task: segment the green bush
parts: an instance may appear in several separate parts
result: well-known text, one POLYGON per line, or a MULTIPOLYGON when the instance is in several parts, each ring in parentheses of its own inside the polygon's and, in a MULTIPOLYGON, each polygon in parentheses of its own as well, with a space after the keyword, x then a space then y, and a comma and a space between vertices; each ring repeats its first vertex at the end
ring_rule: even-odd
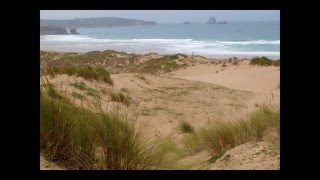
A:
POLYGON ((276 60, 275 62, 274 60, 274 66, 280 66, 280 60, 276 60))
POLYGON ((159 58, 155 59, 151 59, 149 60, 138 64, 134 69, 141 73, 148 73, 153 74, 161 72, 161 71, 166 72, 170 72, 178 69, 182 67, 183 66, 179 64, 174 60, 179 58, 174 55, 172 56, 166 56, 159 58))
POLYGON ((251 65, 267 66, 280 66, 280 60, 274 61, 269 59, 265 57, 255 57, 251 59, 250 64, 251 65))

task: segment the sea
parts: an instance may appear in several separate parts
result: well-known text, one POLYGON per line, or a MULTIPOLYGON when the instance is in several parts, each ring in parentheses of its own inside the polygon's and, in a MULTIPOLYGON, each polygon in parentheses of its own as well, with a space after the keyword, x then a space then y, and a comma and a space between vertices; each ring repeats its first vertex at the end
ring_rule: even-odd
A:
POLYGON ((269 21, 267 22, 228 22, 228 24, 213 24, 199 23, 185 24, 181 23, 177 24, 162 24, 139 26, 118 27, 98 28, 76 28, 80 34, 72 35, 46 35, 40 36, 40 50, 48 50, 68 52, 82 52, 95 51, 112 50, 121 51, 129 53, 136 53, 143 54, 153 52, 161 54, 173 54, 177 53, 201 55, 209 58, 216 57, 242 57, 265 56, 275 60, 280 58, 280 21, 269 21))

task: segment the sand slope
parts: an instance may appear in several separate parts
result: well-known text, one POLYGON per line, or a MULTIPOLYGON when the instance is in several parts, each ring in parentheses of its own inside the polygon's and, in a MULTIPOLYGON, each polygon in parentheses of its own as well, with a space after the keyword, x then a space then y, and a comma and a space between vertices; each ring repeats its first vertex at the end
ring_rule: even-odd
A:
POLYGON ((245 60, 243 61, 239 61, 239 65, 234 65, 230 63, 225 62, 226 67, 222 67, 224 63, 214 64, 200 64, 195 66, 191 66, 183 69, 180 69, 172 73, 171 76, 173 77, 195 81, 199 81, 204 82, 215 84, 235 89, 251 91, 257 95, 253 101, 252 99, 252 104, 258 103, 260 104, 262 103, 275 105, 280 106, 280 92, 279 88, 280 84, 280 67, 268 66, 266 67, 249 65, 249 61, 245 60))
POLYGON ((279 169, 280 165, 280 156, 279 151, 272 148, 270 143, 264 142, 249 142, 238 146, 228 151, 212 165, 208 168, 214 170, 275 170, 279 169))
MULTIPOLYGON (((136 118, 137 124, 142 124, 149 129, 150 133, 153 137, 162 137, 171 134, 178 137, 180 133, 177 129, 178 124, 183 120, 190 122, 196 128, 203 127, 206 123, 225 118, 229 119, 241 114, 247 107, 245 103, 255 95, 251 92, 226 88, 225 87, 203 82, 198 82, 168 77, 161 77, 147 74, 141 75, 130 73, 111 75, 115 85, 112 87, 103 82, 85 80, 81 77, 64 75, 60 75, 48 80, 52 83, 62 92, 66 91, 72 97, 73 92, 81 94, 88 99, 92 98, 86 90, 80 90, 72 86, 73 83, 84 83, 87 88, 95 89, 101 98, 102 107, 106 110, 112 110, 119 107, 123 113, 127 113, 136 118), (108 91, 123 92, 129 95, 133 100, 128 107, 120 103, 111 101, 108 91), (107 93, 102 93, 103 90, 107 93)), ((80 103, 80 101, 74 98, 75 101, 80 103)))

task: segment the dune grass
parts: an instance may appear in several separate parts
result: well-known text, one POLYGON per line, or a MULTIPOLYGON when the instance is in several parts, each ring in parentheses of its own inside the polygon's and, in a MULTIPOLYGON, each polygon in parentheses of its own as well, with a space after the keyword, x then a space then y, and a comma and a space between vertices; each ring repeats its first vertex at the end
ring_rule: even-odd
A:
POLYGON ((75 92, 74 91, 71 95, 75 98, 82 100, 85 99, 85 95, 84 97, 82 94, 75 92))
POLYGON ((85 83, 81 82, 76 82, 74 83, 70 83, 69 85, 74 87, 82 91, 87 90, 88 90, 88 88, 85 83))
POLYGON ((194 132, 194 128, 189 122, 185 121, 181 121, 179 125, 179 130, 180 128, 181 132, 186 133, 193 133, 194 132))
POLYGON ((113 85, 113 82, 110 76, 110 75, 111 74, 102 67, 98 67, 100 66, 95 67, 87 65, 80 65, 76 66, 72 65, 67 65, 63 66, 48 66, 47 69, 47 74, 53 77, 57 74, 62 74, 75 75, 80 76, 86 79, 91 79, 103 81, 108 84, 113 85))
POLYGON ((252 141, 261 141, 268 131, 271 129, 275 130, 280 134, 280 115, 279 111, 269 106, 263 105, 258 107, 258 109, 247 116, 237 121, 218 121, 214 123, 208 125, 208 126, 193 132, 194 133, 185 134, 181 141, 184 156, 189 156, 194 154, 202 150, 207 150, 211 153, 212 157, 207 162, 213 163, 222 156, 223 156, 226 151, 244 143, 252 141))
POLYGON ((113 101, 120 102, 126 105, 127 106, 129 106, 130 102, 131 99, 132 101, 132 98, 130 96, 126 95, 122 92, 116 92, 114 91, 110 93, 111 100, 113 101))
POLYGON ((70 101, 63 101, 58 98, 49 97, 47 89, 41 89, 40 102, 40 149, 45 158, 55 162, 69 169, 151 169, 168 168, 172 163, 170 153, 174 145, 167 139, 162 139, 156 142, 151 143, 147 137, 145 132, 142 128, 138 127, 128 119, 116 112, 104 113, 98 106, 95 110, 86 109, 77 106, 70 101))
POLYGON ((228 121, 219 121, 210 126, 202 131, 201 134, 204 143, 211 149, 214 154, 216 154, 234 147, 249 141, 261 141, 263 137, 265 131, 269 128, 274 127, 280 129, 280 116, 279 111, 277 111, 271 107, 263 105, 259 109, 251 114, 247 117, 241 120, 232 122, 228 121))
POLYGON ((188 156, 188 155, 192 155, 203 149, 204 149, 203 144, 201 140, 202 137, 198 133, 194 131, 193 133, 189 133, 184 135, 184 136, 181 140, 182 146, 183 144, 182 149, 183 153, 188 156))
POLYGON ((276 60, 275 62, 274 60, 274 64, 273 62, 274 66, 280 66, 280 60, 276 60))
POLYGON ((276 60, 276 61, 271 60, 266 57, 255 57, 251 59, 250 64, 251 65, 267 66, 280 66, 280 60, 276 60))
POLYGON ((167 55, 160 58, 152 59, 151 59, 145 62, 138 64, 134 69, 141 73, 146 73, 155 74, 161 72, 165 72, 165 73, 173 71, 178 69, 182 67, 183 66, 174 61, 179 59, 178 55, 167 55))
MULTIPOLYGON (((56 90, 54 86, 50 83, 41 85, 40 94, 40 149, 45 158, 58 163, 69 169, 169 169, 174 165, 176 146, 168 137, 152 143, 147 137, 145 130, 133 123, 126 117, 117 112, 104 113, 98 106, 94 109, 87 109, 77 106, 65 95, 56 90)), ((270 128, 274 128, 280 130, 280 113, 271 107, 262 105, 258 107, 258 110, 238 121, 218 121, 202 129, 195 130, 190 123, 183 121, 178 126, 183 133, 183 143, 184 149, 189 155, 203 149, 207 149, 211 152, 212 156, 208 161, 213 163, 218 159, 228 150, 246 142, 262 140, 266 131, 270 128)), ((114 97, 114 101, 125 103, 131 98, 122 92, 112 92, 114 97)))

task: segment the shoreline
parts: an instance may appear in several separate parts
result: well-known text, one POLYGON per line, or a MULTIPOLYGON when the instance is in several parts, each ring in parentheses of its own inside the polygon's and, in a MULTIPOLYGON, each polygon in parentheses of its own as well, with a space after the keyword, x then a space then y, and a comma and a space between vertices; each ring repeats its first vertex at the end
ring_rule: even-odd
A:
MULTIPOLYGON (((91 50, 87 50, 79 51, 66 49, 56 48, 46 48, 40 47, 40 51, 52 52, 65 53, 77 53, 82 54, 95 51, 100 51, 113 50, 119 52, 124 52, 130 54, 144 55, 153 53, 161 55, 166 55, 181 54, 185 55, 192 56, 192 54, 180 52, 172 53, 161 53, 153 51, 146 52, 142 52, 138 53, 137 52, 127 51, 115 49, 107 49, 91 50)), ((279 60, 280 58, 280 53, 279 55, 269 54, 244 54, 246 53, 240 54, 210 54, 212 55, 200 54, 196 53, 193 55, 197 56, 201 56, 206 58, 210 60, 222 60, 230 58, 234 58, 234 57, 242 59, 250 59, 254 57, 261 57, 263 56, 268 58, 271 60, 279 60)))

